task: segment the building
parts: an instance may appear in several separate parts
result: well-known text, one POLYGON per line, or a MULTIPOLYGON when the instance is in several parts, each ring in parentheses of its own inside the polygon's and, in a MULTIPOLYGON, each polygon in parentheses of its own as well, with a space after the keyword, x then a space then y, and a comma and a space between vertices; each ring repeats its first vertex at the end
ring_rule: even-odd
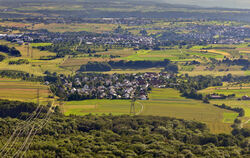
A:
POLYGON ((250 100, 250 97, 246 95, 244 96, 242 96, 242 100, 250 100))

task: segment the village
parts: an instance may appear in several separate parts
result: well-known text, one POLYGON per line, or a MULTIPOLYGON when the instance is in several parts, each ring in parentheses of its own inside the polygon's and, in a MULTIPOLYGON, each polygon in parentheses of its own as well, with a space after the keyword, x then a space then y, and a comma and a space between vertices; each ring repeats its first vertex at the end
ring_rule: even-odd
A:
POLYGON ((167 86, 166 82, 172 75, 165 73, 144 73, 142 74, 114 74, 110 75, 100 74, 82 74, 77 76, 73 78, 68 78, 65 76, 61 76, 61 89, 66 96, 67 96, 68 100, 96 99, 130 99, 135 98, 141 100, 148 100, 148 92, 153 88, 166 88, 167 86))
MULTIPOLYGON (((66 32, 62 33, 56 32, 50 32, 44 29, 36 30, 30 30, 26 28, 24 33, 15 34, 10 32, 19 28, 5 28, 6 33, 0 34, 0 39, 3 39, 20 44, 27 42, 31 42, 38 43, 36 42, 57 43, 64 43, 70 41, 77 41, 82 40, 83 45, 119 45, 123 47, 134 47, 155 48, 155 46, 166 46, 170 44, 174 44, 178 41, 181 45, 196 44, 238 44, 246 42, 246 41, 250 35, 250 28, 240 25, 239 26, 215 25, 188 24, 183 26, 177 22, 170 22, 173 23, 169 26, 155 26, 152 20, 146 19, 126 18, 128 19, 107 18, 109 19, 104 18, 100 19, 87 19, 84 21, 105 24, 116 24, 118 28, 115 28, 111 31, 105 31, 101 33, 85 32, 87 31, 77 32, 66 32), (136 27, 142 24, 151 24, 151 27, 141 28, 136 27), (131 27, 127 28, 121 27, 121 25, 126 25, 131 27), (156 33, 149 33, 153 31, 156 31, 156 33), (140 33, 132 33, 136 31, 140 33), (176 27, 171 27, 172 24, 176 27)), ((61 23, 59 19, 56 23, 61 23)))

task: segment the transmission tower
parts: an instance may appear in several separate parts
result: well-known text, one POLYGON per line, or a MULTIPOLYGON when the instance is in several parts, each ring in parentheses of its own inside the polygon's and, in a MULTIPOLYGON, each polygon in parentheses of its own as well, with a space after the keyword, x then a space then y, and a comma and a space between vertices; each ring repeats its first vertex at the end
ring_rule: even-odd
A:
POLYGON ((33 58, 33 50, 31 46, 31 58, 33 58))
POLYGON ((39 104, 40 92, 39 88, 38 86, 37 93, 37 106, 39 106, 40 102, 39 104))
POLYGON ((27 43, 27 57, 29 57, 29 43, 27 43))
POLYGON ((136 114, 135 111, 135 104, 136 98, 134 98, 136 97, 132 98, 131 102, 130 111, 130 115, 135 115, 136 114))

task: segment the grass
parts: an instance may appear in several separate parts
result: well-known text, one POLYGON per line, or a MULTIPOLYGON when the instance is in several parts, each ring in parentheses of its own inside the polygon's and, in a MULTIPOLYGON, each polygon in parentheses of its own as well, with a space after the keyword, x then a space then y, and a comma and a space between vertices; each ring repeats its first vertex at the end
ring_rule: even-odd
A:
MULTIPOLYGON (((45 51, 41 51, 30 47, 30 52, 28 56, 27 49, 28 46, 24 45, 20 45, 1 40, 0 39, 0 44, 8 45, 10 47, 14 47, 20 51, 22 55, 21 57, 9 57, 4 60, 5 61, 0 62, 0 70, 15 70, 22 71, 39 76, 43 76, 45 71, 55 72, 60 73, 67 75, 72 73, 71 70, 61 68, 61 64, 64 63, 65 58, 60 58, 53 60, 37 60, 42 56, 53 56, 56 54, 51 52, 45 51), (11 60, 17 60, 20 59, 28 59, 30 63, 29 64, 21 65, 10 65, 7 63, 11 60), (31 52, 33 52, 32 55, 31 57, 31 52)), ((50 43, 41 44, 43 43, 38 43, 34 44, 34 43, 30 45, 47 45, 50 43)))
MULTIPOLYGON (((200 121, 206 123, 213 133, 228 133, 232 130, 230 126, 233 122, 237 115, 237 113, 230 111, 218 108, 210 104, 205 104, 200 101, 198 101, 181 97, 179 91, 172 89, 153 89, 149 96, 150 99, 145 101, 138 100, 136 106, 136 112, 138 112, 143 108, 140 115, 145 115, 166 116, 179 118, 183 119, 200 121)), ((68 115, 72 114, 79 115, 85 115, 90 113, 95 114, 107 114, 111 113, 114 115, 129 114, 130 106, 130 100, 107 100, 93 100, 75 101, 65 102, 63 109, 65 114, 68 115)))
POLYGON ((36 102, 37 100, 37 89, 39 88, 40 97, 40 101, 43 103, 48 101, 48 97, 50 94, 48 87, 39 83, 30 82, 18 80, 11 79, 5 78, 0 78, 0 97, 1 99, 16 100, 28 102, 36 102))
POLYGON ((227 52, 219 50, 215 50, 214 49, 210 50, 204 50, 210 53, 212 53, 219 54, 223 56, 222 59, 224 56, 231 57, 231 54, 227 52))
POLYGON ((112 71, 104 72, 106 74, 112 74, 116 73, 120 74, 133 73, 140 73, 153 72, 157 73, 161 72, 161 68, 151 68, 147 69, 113 69, 112 71))
POLYGON ((213 71, 205 70, 197 71, 193 70, 195 71, 180 71, 181 74, 186 74, 186 73, 190 75, 188 76, 193 76, 204 75, 219 76, 224 76, 230 74, 238 76, 243 76, 247 75, 247 72, 245 71, 239 71, 241 70, 235 71, 213 71))
POLYGON ((61 65, 63 67, 74 67, 78 66, 78 70, 81 65, 86 64, 90 61, 95 62, 93 61, 100 62, 117 61, 121 60, 123 58, 131 55, 135 53, 135 51, 131 49, 113 49, 103 52, 98 52, 95 54, 102 55, 102 57, 91 57, 84 55, 80 55, 76 57, 72 58, 74 57, 67 58, 61 65), (119 56, 122 58, 114 58, 112 59, 108 56, 110 55, 119 56))
POLYGON ((230 123, 234 122, 235 118, 239 115, 236 113, 224 113, 223 116, 223 122, 226 123, 230 123))
MULTIPOLYGON (((76 115, 85 115, 90 113, 95 114, 100 114, 98 115, 104 114, 108 114, 112 113, 114 115, 129 114, 130 110, 130 106, 131 104, 130 100, 105 100, 107 99, 99 100, 96 99, 94 100, 74 101, 66 102, 64 106, 63 105, 64 114, 67 115, 73 114, 76 115)), ((141 105, 137 103, 135 104, 136 112, 139 112, 141 108, 141 105)))
POLYGON ((53 23, 49 24, 36 24, 34 27, 35 30, 44 29, 46 29, 51 32, 76 32, 85 31, 89 32, 102 33, 106 31, 111 31, 117 27, 119 25, 112 24, 108 24, 90 23, 74 24, 62 24, 53 23))
POLYGON ((149 96, 150 99, 146 101, 140 101, 144 106, 144 111, 140 114, 144 115, 167 116, 185 119, 188 120, 195 120, 203 122, 207 124, 210 129, 213 133, 221 133, 225 132, 229 133, 231 129, 230 126, 236 116, 237 112, 233 115, 231 111, 220 109, 210 104, 205 104, 200 101, 189 99, 184 98, 180 96, 179 92, 173 89, 154 89, 149 96), (231 115, 231 119, 229 119, 229 115, 231 115))
POLYGON ((217 87, 210 87, 206 89, 199 91, 200 93, 207 94, 215 93, 227 95, 231 94, 235 94, 237 98, 239 98, 245 95, 250 95, 250 86, 241 86, 243 87, 237 86, 232 86, 228 85, 230 86, 223 85, 225 86, 217 87))
POLYGON ((242 121, 250 119, 250 101, 248 100, 239 100, 236 98, 240 98, 245 95, 246 95, 250 96, 250 85, 248 84, 246 84, 242 85, 242 89, 239 85, 232 85, 224 84, 224 86, 216 87, 212 87, 199 91, 199 93, 207 94, 212 93, 224 94, 225 95, 234 94, 237 96, 234 98, 222 99, 218 99, 210 100, 211 105, 212 104, 216 104, 220 105, 224 104, 231 107, 236 108, 236 107, 241 108, 243 108, 245 112, 245 116, 242 118, 240 119, 244 120, 242 121))
POLYGON ((225 56, 221 54, 213 52, 206 52, 191 50, 185 49, 181 49, 173 48, 175 49, 161 50, 157 51, 145 50, 140 50, 135 53, 134 54, 127 57, 125 57, 122 59, 129 60, 134 60, 132 61, 139 60, 154 60, 156 61, 161 60, 168 59, 172 61, 191 61, 195 59, 201 60, 203 58, 212 58, 221 59, 225 56))
POLYGON ((32 47, 45 46, 49 46, 53 44, 51 43, 32 43, 30 44, 32 47))

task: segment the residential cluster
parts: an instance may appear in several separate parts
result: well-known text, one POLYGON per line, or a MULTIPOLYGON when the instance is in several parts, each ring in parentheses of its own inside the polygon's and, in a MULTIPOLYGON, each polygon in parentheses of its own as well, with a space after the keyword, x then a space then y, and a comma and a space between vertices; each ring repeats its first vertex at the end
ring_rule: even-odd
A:
POLYGON ((130 99, 134 98, 142 100, 148 100, 148 91, 153 87, 162 88, 166 88, 166 82, 172 75, 165 73, 144 73, 142 74, 114 74, 110 75, 100 74, 91 75, 85 74, 78 75, 73 78, 68 78, 65 76, 61 76, 61 84, 56 87, 59 91, 63 91, 68 100, 87 99, 96 99, 94 98, 103 99, 130 99))

